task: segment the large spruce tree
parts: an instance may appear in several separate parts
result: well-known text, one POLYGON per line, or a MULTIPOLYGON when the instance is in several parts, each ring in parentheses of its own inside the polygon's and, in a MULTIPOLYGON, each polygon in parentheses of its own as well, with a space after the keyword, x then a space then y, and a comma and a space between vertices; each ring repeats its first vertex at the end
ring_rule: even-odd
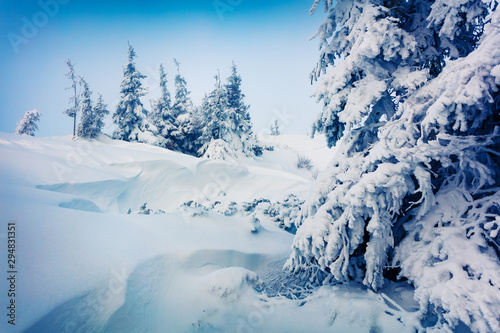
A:
MULTIPOLYGON (((311 79, 322 77, 315 96, 325 107, 314 129, 325 132, 329 145, 338 151, 328 171, 318 177, 317 188, 296 224, 298 228, 293 245, 293 252, 286 266, 294 273, 320 283, 355 280, 377 291, 384 285, 384 277, 395 278, 393 273, 412 282, 423 315, 437 315, 434 329, 452 330, 461 320, 475 332, 500 331, 500 318, 495 310, 500 308, 500 263, 499 259, 500 197, 499 154, 500 17, 496 2, 474 0, 456 1, 386 1, 326 0, 327 17, 317 34, 321 41, 320 59, 311 79)), ((315 0, 312 12, 322 2, 315 0)))

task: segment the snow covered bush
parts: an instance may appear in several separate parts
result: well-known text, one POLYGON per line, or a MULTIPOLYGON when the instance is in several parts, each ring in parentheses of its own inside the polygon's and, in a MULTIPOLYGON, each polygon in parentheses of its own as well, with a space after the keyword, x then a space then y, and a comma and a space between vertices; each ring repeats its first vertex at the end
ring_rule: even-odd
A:
POLYGON ((237 157, 236 152, 232 150, 227 142, 221 139, 216 139, 211 141, 206 149, 205 154, 204 152, 203 157, 216 160, 220 160, 233 159, 237 157))
MULTIPOLYGON (((500 75, 500 17, 496 1, 379 1, 327 0, 325 4, 328 16, 316 35, 321 39, 320 61, 312 76, 313 80, 324 74, 315 96, 325 106, 313 130, 324 132, 330 146, 335 145, 337 152, 328 171, 318 176, 316 188, 296 224, 300 225, 293 244, 293 251, 286 267, 297 275, 318 283, 356 280, 377 291, 384 285, 384 274, 390 277, 390 268, 396 268, 400 278, 407 278, 415 288, 422 314, 439 318, 433 328, 449 331, 461 322, 476 332, 500 331, 499 211, 500 160, 499 97, 500 75)), ((321 1, 316 0, 313 7, 313 12, 321 1)))
POLYGON ((159 209, 155 211, 155 210, 148 208, 147 207, 147 203, 145 203, 140 207, 139 211, 132 211, 131 207, 127 212, 127 214, 139 214, 144 215, 161 214, 165 214, 165 211, 159 209))
POLYGON ((299 225, 295 224, 301 220, 297 218, 301 213, 302 205, 304 204, 304 200, 299 199, 299 198, 292 194, 282 201, 272 202, 264 211, 264 213, 270 216, 273 222, 277 224, 281 228, 290 232, 295 233, 299 225))
POLYGON ((212 204, 211 209, 217 212, 226 216, 232 216, 238 213, 239 207, 237 203, 233 201, 232 201, 228 203, 224 203, 219 201, 216 201, 212 204))
POLYGON ((192 217, 206 215, 209 210, 207 207, 192 200, 189 200, 191 201, 186 202, 180 206, 181 210, 185 214, 187 214, 192 217))
POLYGON ((297 160, 297 168, 301 168, 309 170, 313 167, 311 163, 311 160, 306 157, 302 155, 298 155, 297 160))
POLYGON ((34 109, 35 110, 27 111, 21 120, 17 123, 17 127, 15 133, 19 135, 28 135, 33 136, 35 135, 35 131, 39 129, 37 123, 40 119, 41 114, 38 110, 34 109))

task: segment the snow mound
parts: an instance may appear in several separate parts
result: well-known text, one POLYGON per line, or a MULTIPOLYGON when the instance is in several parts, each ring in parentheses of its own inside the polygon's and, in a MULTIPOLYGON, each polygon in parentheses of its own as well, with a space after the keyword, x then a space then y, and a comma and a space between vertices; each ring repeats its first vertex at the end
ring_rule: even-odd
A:
POLYGON ((209 145, 203 156, 205 158, 217 160, 226 160, 232 158, 237 158, 236 152, 232 150, 227 142, 221 139, 212 140, 209 145))
MULTIPOLYGON (((409 319, 418 314, 401 309, 389 310, 383 299, 362 289, 326 288, 310 292, 307 298, 297 299, 268 295, 265 290, 283 274, 282 267, 289 255, 293 236, 271 223, 256 223, 252 216, 241 214, 227 215, 200 208, 204 202, 251 202, 257 197, 275 201, 293 194, 306 195, 310 182, 291 166, 287 167, 270 151, 262 158, 221 161, 198 159, 149 145, 111 140, 105 137, 93 142, 73 141, 69 138, 37 138, 0 133, 0 207, 5 221, 16 221, 18 245, 16 252, 19 294, 15 297, 19 318, 15 329, 28 332, 122 332, 126 331, 177 332, 262 332, 341 331, 350 327, 352 318, 362 318, 369 310, 371 319, 360 322, 356 330, 370 332, 374 327, 384 331, 411 332, 415 327, 409 319), (145 204, 153 211, 165 211, 160 214, 126 214, 128 210, 137 211, 145 204), (329 320, 334 310, 325 310, 333 301, 339 304, 337 319, 329 320), (201 203, 197 205, 181 205, 189 201, 201 203), (357 299, 349 304, 347 298, 357 299)), ((0 243, 5 254, 6 234, 0 235, 0 243)), ((1 321, 0 331, 9 332, 6 321, 1 321)), ((1 304, 8 304, 7 293, 0 297, 1 304)), ((0 289, 7 290, 7 281, 0 281, 0 289)))

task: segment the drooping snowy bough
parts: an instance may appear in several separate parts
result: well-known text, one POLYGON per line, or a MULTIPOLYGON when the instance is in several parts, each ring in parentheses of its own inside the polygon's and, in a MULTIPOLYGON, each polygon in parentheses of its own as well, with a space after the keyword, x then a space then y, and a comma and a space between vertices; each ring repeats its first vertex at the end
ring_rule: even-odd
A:
MULTIPOLYGON (((328 16, 316 35, 321 39, 320 61, 311 78, 316 79, 323 75, 315 96, 325 106, 313 130, 325 133, 330 146, 336 145, 337 153, 328 171, 318 178, 316 188, 296 224, 300 225, 294 241, 292 254, 286 266, 291 272, 318 283, 355 280, 377 290, 382 287, 385 278, 396 269, 399 278, 406 278, 412 283, 423 314, 438 315, 434 328, 448 330, 462 322, 476 332, 500 331, 500 191, 500 93, 500 17, 496 1, 465 0, 459 1, 378 1, 326 0, 325 5, 328 16)), ((315 0, 313 12, 321 1, 315 0)))

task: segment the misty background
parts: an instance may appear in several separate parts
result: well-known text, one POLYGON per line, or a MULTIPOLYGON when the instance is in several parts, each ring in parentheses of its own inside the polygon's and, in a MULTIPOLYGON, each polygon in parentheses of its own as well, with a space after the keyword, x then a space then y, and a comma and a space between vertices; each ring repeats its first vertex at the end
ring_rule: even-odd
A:
MULTIPOLYGON (((102 94, 109 110, 113 113, 119 98, 120 85, 123 75, 122 65, 127 62, 127 41, 135 47, 137 68, 148 77, 143 81, 150 93, 141 99, 146 109, 151 110, 149 101, 159 96, 157 67, 163 63, 168 73, 169 89, 173 97, 174 91, 173 80, 176 73, 173 57, 180 62, 180 72, 186 79, 194 104, 199 105, 204 94, 212 90, 218 68, 224 80, 230 74, 231 61, 235 62, 242 79, 242 89, 245 95, 256 133, 268 133, 269 125, 278 118, 282 132, 292 134, 310 134, 311 125, 322 108, 310 96, 315 90, 309 79, 309 74, 318 59, 318 40, 308 41, 324 18, 320 11, 309 17, 309 9, 314 1, 294 0, 241 0, 147 1, 123 0, 119 1, 73 0, 10 1, 0 0, 0 92, 1 108, 0 131, 13 133, 17 122, 27 110, 38 109, 42 114, 37 136, 72 135, 72 119, 62 113, 67 107, 71 92, 64 89, 71 84, 65 76, 67 69, 65 62, 69 57, 75 65, 76 72, 88 81, 95 101, 98 92, 102 94)), ((110 133, 115 128, 109 115, 104 133, 110 133)))

